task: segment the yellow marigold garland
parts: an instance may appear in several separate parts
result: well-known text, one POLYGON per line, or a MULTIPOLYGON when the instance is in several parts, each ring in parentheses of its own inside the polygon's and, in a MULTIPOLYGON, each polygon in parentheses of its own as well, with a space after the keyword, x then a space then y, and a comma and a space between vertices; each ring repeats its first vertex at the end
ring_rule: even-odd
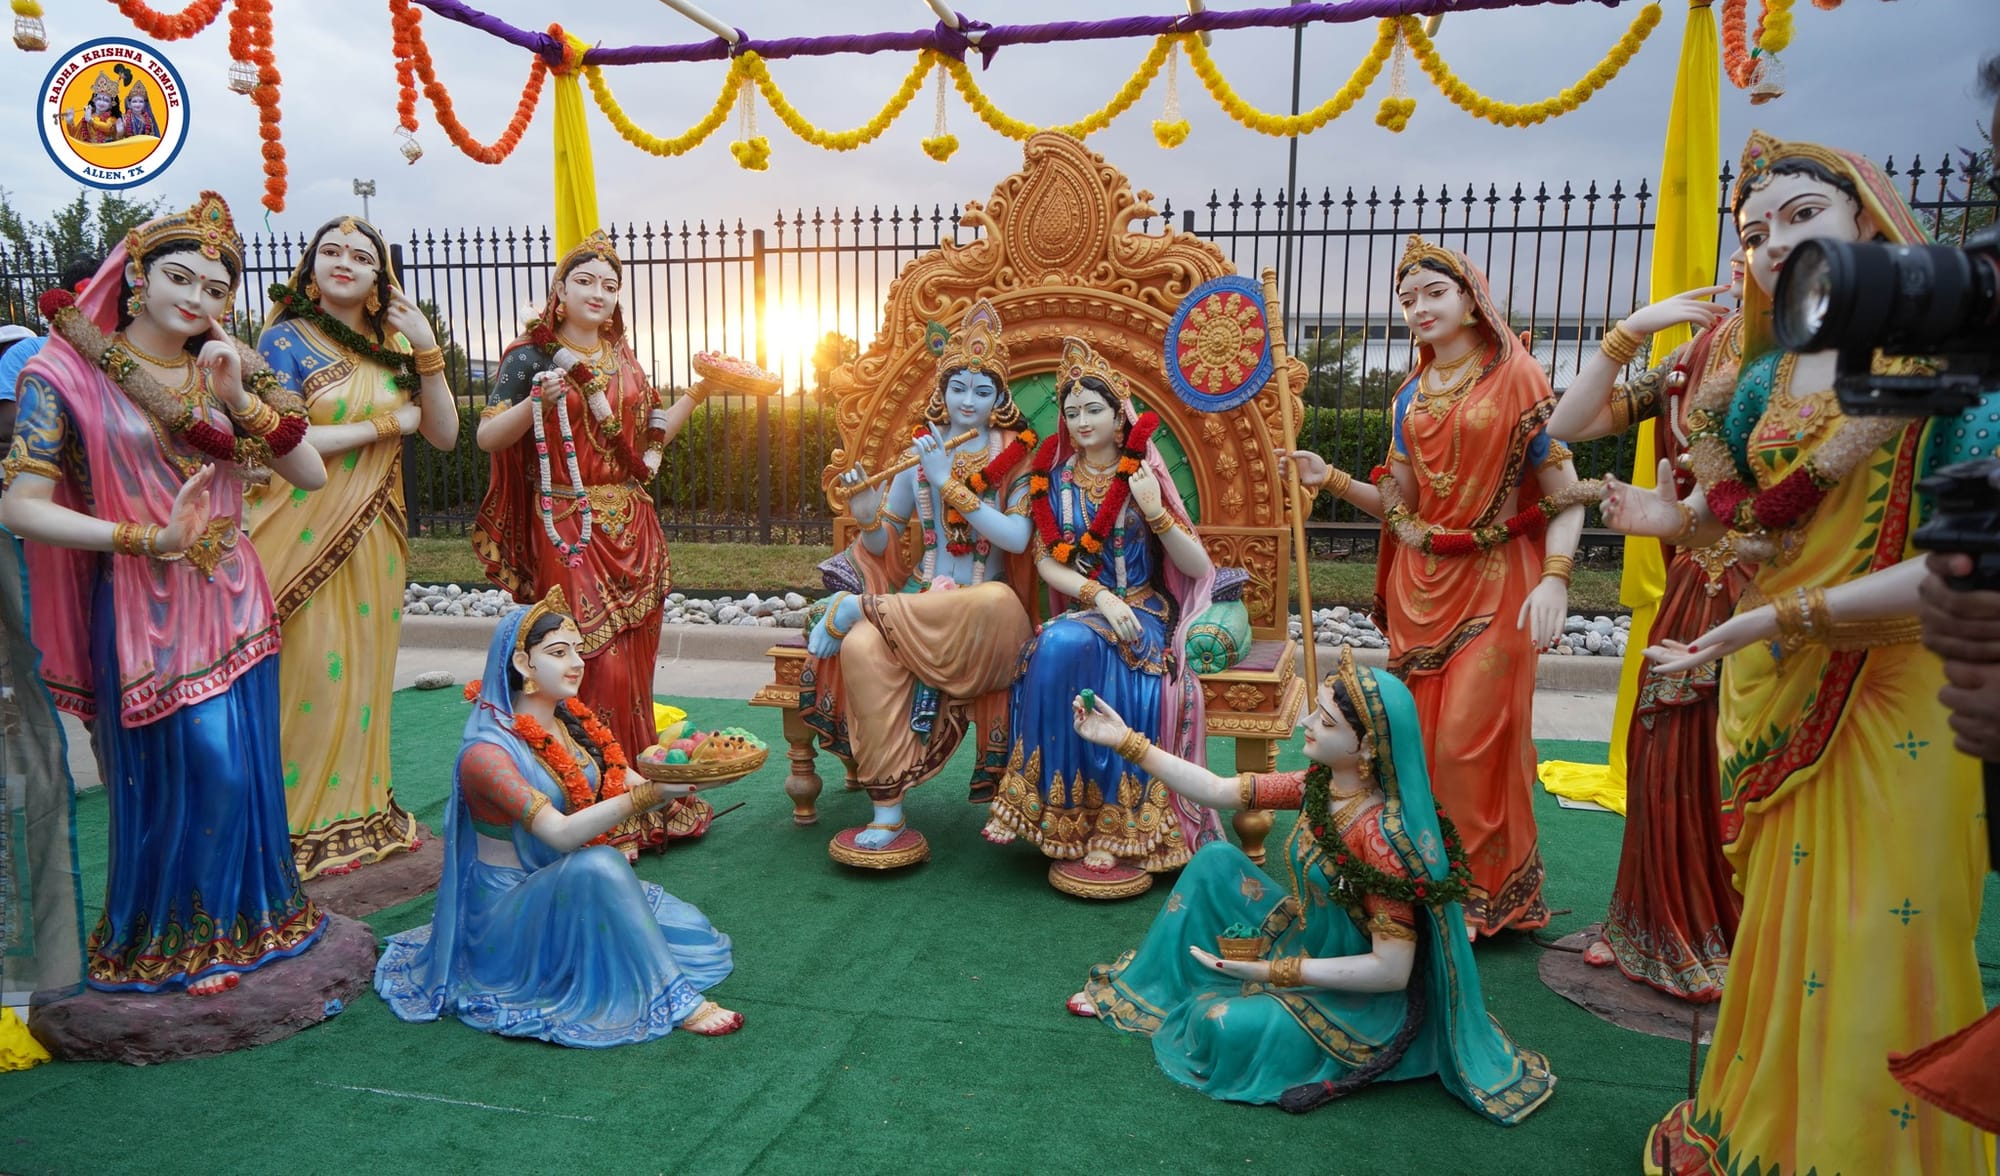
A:
POLYGON ((699 145, 722 126, 737 98, 742 58, 733 61, 717 99, 711 110, 680 136, 660 138, 637 126, 623 111, 604 78, 601 67, 587 64, 583 71, 596 103, 607 119, 626 141, 643 151, 662 157, 679 156, 699 145))
POLYGON ((1164 36, 1158 38, 1135 72, 1104 107, 1075 122, 1042 128, 1011 117, 994 105, 979 88, 970 70, 962 60, 946 59, 943 64, 950 73, 961 96, 982 121, 997 132, 1009 138, 1023 140, 1043 129, 1055 131, 1080 139, 1103 129, 1133 106, 1143 95, 1167 60, 1174 37, 1164 36))
POLYGON ((1793 31, 1793 17, 1791 11, 1795 0, 1766 0, 1757 47, 1766 55, 1775 55, 1789 47, 1793 31))
POLYGON ((1505 126, 1529 126, 1577 109, 1622 70, 1660 21, 1662 14, 1659 3, 1650 3, 1640 10, 1623 36, 1597 65, 1575 84, 1555 96, 1532 104, 1505 103, 1479 93, 1456 76, 1441 58, 1417 17, 1393 18, 1402 22, 1404 38, 1425 72, 1449 100, 1472 115, 1505 126))
POLYGON ((1178 34, 1192 66, 1208 92, 1230 117, 1248 128, 1267 135, 1282 137, 1310 134, 1349 111, 1373 83, 1394 49, 1396 26, 1394 19, 1385 19, 1379 24, 1377 41, 1341 89, 1323 103, 1294 117, 1269 114, 1251 105, 1232 89, 1197 34, 1178 34))
POLYGON ((766 63, 754 52, 746 52, 738 58, 737 70, 752 79, 773 111, 789 130, 809 144, 829 150, 848 151, 875 141, 902 115, 920 90, 928 73, 937 63, 936 53, 923 51, 898 89, 876 115, 860 126, 848 131, 829 132, 806 120, 787 99, 771 77, 766 63))

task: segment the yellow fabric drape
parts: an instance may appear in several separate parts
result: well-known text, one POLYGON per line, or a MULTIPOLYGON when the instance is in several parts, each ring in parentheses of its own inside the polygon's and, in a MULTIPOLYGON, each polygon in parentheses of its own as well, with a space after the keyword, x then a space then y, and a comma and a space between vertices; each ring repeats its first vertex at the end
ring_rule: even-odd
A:
POLYGON ((561 256, 582 242, 587 235, 600 227, 592 156, 583 95, 579 81, 580 69, 569 68, 568 61, 579 60, 588 45, 573 35, 564 34, 571 49, 564 66, 554 71, 553 169, 555 214, 555 256, 561 256))
POLYGON ((51 1055, 29 1032, 26 1026, 11 1009, 0 1008, 0 1072, 26 1069, 51 1060, 51 1055))
MULTIPOLYGON (((1709 0, 1690 0, 1674 94, 1667 123, 1663 166, 1659 184, 1650 296, 1654 302, 1712 281, 1718 238, 1714 177, 1720 155, 1719 47, 1709 0)), ((1665 559, 1657 539, 1626 539, 1619 600, 1632 609, 1633 621, 1621 675, 1606 772, 1606 787, 1621 793, 1626 785, 1626 737, 1636 703, 1650 627, 1664 593, 1665 559)), ((1645 488, 1655 485, 1657 457, 1650 425, 1637 430, 1632 483, 1645 488)), ((1681 325, 1653 336, 1652 354, 1656 362, 1691 337, 1691 329, 1681 325)))

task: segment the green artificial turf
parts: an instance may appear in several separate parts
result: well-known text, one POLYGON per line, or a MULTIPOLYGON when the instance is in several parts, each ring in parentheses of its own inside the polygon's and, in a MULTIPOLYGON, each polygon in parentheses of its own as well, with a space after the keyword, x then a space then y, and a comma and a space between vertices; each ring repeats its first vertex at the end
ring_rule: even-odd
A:
MULTIPOLYGON (((819 826, 794 827, 780 752, 759 774, 710 795, 720 808, 742 800, 703 840, 642 860, 638 873, 698 905, 735 940, 737 972, 711 995, 748 1016, 744 1031, 720 1040, 680 1033, 646 1044, 593 1052, 498 1038, 456 1023, 402 1024, 371 994, 326 1023, 259 1050, 152 1067, 60 1063, 0 1076, 0 1168, 12 1173, 425 1172, 952 1172, 1603 1173, 1635 1170, 1647 1126, 1687 1093, 1688 1045, 1612 1028, 1544 988, 1535 971, 1542 949, 1518 935, 1476 949, 1489 1009, 1520 1042, 1547 1053, 1560 1084, 1550 1102, 1518 1128, 1494 1127, 1428 1080, 1378 1086, 1307 1116, 1212 1101, 1172 1083, 1154 1067, 1148 1043, 1062 1010, 1092 965, 1137 944, 1167 887, 1128 903, 1088 904, 1053 892, 1033 849, 991 847, 977 836, 983 812, 964 803, 968 754, 910 797, 909 818, 931 838, 933 862, 883 877, 841 869, 824 852, 834 831, 867 820, 866 797, 840 791, 833 758, 819 826)), ((1566 811, 1537 795, 1548 896, 1558 936, 1598 919, 1615 875, 1622 821, 1610 814, 1566 811)), ((394 777, 400 802, 438 830, 466 709, 456 691, 396 695, 394 777)), ((723 700, 673 699, 702 727, 746 726, 780 747, 777 713, 723 700)), ((81 800, 87 896, 102 889, 105 811, 101 792, 81 800)), ((424 897, 369 920, 384 935, 427 921, 432 901, 424 897)), ((1602 763, 1604 744, 1548 743, 1543 756, 1602 763)), ((2000 962, 2000 930, 1989 912, 1980 958, 2000 962)), ((1290 823, 1282 815, 1270 841, 1275 851, 1290 823)))

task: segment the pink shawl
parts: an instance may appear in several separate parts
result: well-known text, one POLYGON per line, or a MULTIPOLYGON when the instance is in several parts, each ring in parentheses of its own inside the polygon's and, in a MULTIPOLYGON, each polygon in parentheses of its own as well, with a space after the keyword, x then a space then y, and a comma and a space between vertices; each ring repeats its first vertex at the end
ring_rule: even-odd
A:
MULTIPOLYGON (((211 582, 186 560, 169 562, 24 542, 34 596, 33 626, 42 657, 42 673, 59 707, 86 720, 96 717, 91 633, 95 586, 108 561, 113 593, 123 726, 137 727, 224 691, 244 672, 280 648, 270 594, 261 565, 246 536, 219 563, 211 582)), ((91 476, 89 508, 82 488, 66 478, 57 483, 53 500, 59 505, 107 520, 165 524, 183 478, 161 451, 164 445, 186 460, 201 455, 161 429, 112 381, 56 334, 24 368, 55 388, 91 476)), ((127 253, 121 244, 105 262, 78 301, 78 309, 108 334, 117 328, 117 305, 127 253)), ((244 489, 235 465, 224 464, 211 484, 213 515, 241 525, 244 489)))

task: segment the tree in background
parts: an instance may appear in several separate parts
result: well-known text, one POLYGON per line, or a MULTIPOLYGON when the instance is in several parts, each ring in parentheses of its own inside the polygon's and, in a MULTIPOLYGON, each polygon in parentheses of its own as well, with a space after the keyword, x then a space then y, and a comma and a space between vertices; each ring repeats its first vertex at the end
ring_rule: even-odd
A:
POLYGON ((25 219, 12 205, 8 191, 0 187, 0 323, 26 325, 40 333, 45 328, 34 308, 37 299, 71 260, 82 255, 103 256, 116 246, 130 229, 159 214, 165 200, 144 201, 129 199, 114 192, 98 192, 94 204, 89 193, 80 190, 74 201, 59 208, 47 222, 25 219))
POLYGON ((828 384, 832 372, 842 365, 858 358, 859 348, 856 340, 837 332, 827 332, 814 347, 811 358, 814 380, 814 400, 823 404, 828 392, 828 384))

